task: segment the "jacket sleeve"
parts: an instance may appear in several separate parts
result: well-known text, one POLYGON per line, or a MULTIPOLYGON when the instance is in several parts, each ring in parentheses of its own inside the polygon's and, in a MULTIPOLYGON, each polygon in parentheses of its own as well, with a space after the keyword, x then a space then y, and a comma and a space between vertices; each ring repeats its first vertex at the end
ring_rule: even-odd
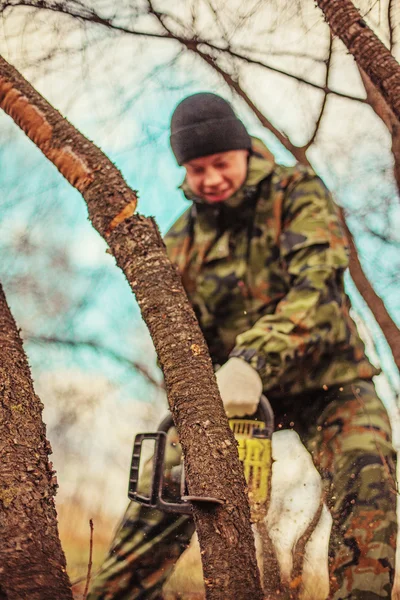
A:
POLYGON ((291 386, 299 374, 302 365, 318 360, 322 354, 330 351, 335 344, 346 339, 346 325, 342 310, 345 299, 343 287, 343 272, 348 264, 346 241, 341 229, 335 207, 330 194, 321 180, 317 176, 309 175, 293 187, 287 194, 283 204, 282 227, 279 244, 281 265, 288 278, 288 293, 278 302, 274 313, 263 316, 248 330, 237 337, 235 347, 229 356, 238 356, 250 363, 259 373, 262 378, 265 392, 274 388, 291 386))

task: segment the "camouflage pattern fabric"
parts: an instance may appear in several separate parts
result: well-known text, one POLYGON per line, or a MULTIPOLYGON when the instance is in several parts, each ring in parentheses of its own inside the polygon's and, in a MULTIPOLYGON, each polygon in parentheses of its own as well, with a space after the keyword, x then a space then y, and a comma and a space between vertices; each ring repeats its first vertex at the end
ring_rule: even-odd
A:
MULTIPOLYGON (((323 183, 309 168, 275 166, 272 156, 259 140, 254 139, 247 181, 235 196, 218 205, 207 205, 195 198, 184 182, 182 189, 193 204, 178 220, 166 236, 166 245, 170 257, 181 273, 184 285, 208 344, 214 364, 222 364, 231 356, 241 357, 257 369, 263 381, 264 391, 274 408, 278 423, 295 428, 309 448, 325 482, 327 499, 335 522, 330 553, 333 600, 389 598, 393 575, 396 529, 395 506, 395 460, 388 418, 370 380, 378 372, 366 358, 363 344, 349 315, 349 303, 343 287, 343 273, 348 264, 346 245, 331 197, 323 183)), ((88 600, 126 600, 158 598, 163 582, 191 536, 193 525, 187 517, 168 515, 131 504, 115 538, 110 553, 92 587, 88 600)))
POLYGON ((171 259, 181 272, 184 285, 205 336, 214 363, 222 364, 231 356, 242 357, 258 371, 263 380, 264 393, 270 398, 320 389, 324 385, 344 384, 358 378, 370 379, 377 372, 365 357, 364 346, 348 313, 349 302, 343 288, 343 273, 348 265, 346 241, 341 230, 333 201, 322 181, 309 169, 301 166, 287 167, 275 165, 269 153, 259 140, 253 140, 254 154, 250 159, 248 180, 237 194, 224 203, 208 205, 193 197, 187 185, 183 185, 184 192, 194 203, 178 220, 166 236, 166 246, 171 259))
POLYGON ((377 396, 372 382, 358 380, 350 384, 329 389, 323 394, 300 398, 285 398, 273 405, 278 427, 294 428, 308 448, 323 480, 326 501, 333 518, 330 547, 331 600, 374 600, 391 598, 394 573, 397 527, 396 510, 397 487, 396 480, 396 455, 391 442, 391 429, 386 410, 377 396))
MULTIPOLYGON (((391 430, 386 411, 376 394, 372 382, 358 380, 353 383, 299 396, 285 396, 272 402, 278 428, 294 428, 308 448, 323 479, 325 490, 325 498, 333 517, 329 562, 331 581, 330 600, 378 600, 390 598, 394 575, 395 553, 397 528, 396 513, 395 455, 391 442, 391 430)), ((87 600, 129 600, 162 598, 161 590, 175 563, 189 542, 194 529, 192 521, 186 516, 170 515, 131 503, 113 542, 109 555, 94 582, 87 600)), ((175 464, 179 464, 179 445, 173 457, 175 464)))
POLYGON ((161 591, 164 582, 170 574, 176 562, 187 546, 194 531, 193 521, 187 516, 168 515, 159 511, 131 502, 113 542, 109 554, 95 578, 86 600, 154 600, 162 598, 161 591))

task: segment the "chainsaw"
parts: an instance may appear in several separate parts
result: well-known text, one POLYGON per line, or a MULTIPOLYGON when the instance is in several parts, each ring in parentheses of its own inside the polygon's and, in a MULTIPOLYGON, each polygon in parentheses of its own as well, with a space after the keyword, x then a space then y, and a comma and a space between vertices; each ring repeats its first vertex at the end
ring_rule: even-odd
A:
MULTIPOLYGON (((132 500, 152 508, 171 513, 191 514, 193 506, 192 502, 204 502, 221 504, 221 500, 213 498, 188 496, 183 459, 181 465, 177 467, 172 479, 179 480, 179 487, 180 491, 178 501, 171 501, 164 496, 165 482, 165 460, 167 437, 169 430, 174 426, 172 415, 168 414, 160 424, 157 431, 152 433, 141 433, 137 434, 134 441, 129 483, 128 497, 132 500), (144 494, 139 488, 139 472, 144 459, 143 444, 149 441, 154 442, 154 450, 152 472, 148 493, 144 494)), ((264 511, 261 507, 265 507, 268 499, 269 493, 272 460, 271 449, 271 440, 274 429, 274 415, 270 404, 265 396, 261 396, 256 415, 249 418, 229 419, 229 425, 237 441, 239 458, 243 466, 247 487, 253 522, 259 520, 264 511)))

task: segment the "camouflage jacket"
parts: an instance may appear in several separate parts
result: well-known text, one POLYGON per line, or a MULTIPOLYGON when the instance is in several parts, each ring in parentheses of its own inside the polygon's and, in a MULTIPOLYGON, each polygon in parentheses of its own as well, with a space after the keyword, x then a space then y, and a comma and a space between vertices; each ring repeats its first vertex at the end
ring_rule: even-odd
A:
POLYGON ((247 180, 242 188, 229 200, 215 205, 209 205, 194 197, 185 181, 182 188, 192 205, 175 223, 167 234, 165 240, 170 259, 179 269, 185 289, 198 318, 214 363, 222 364, 231 356, 242 357, 258 371, 263 381, 264 390, 271 398, 286 394, 296 394, 332 385, 343 384, 359 378, 369 379, 378 372, 366 358, 363 344, 348 311, 350 302, 344 291, 343 274, 348 264, 346 241, 341 230, 333 201, 324 184, 311 169, 302 166, 286 167, 274 164, 273 157, 259 140, 254 139, 247 180))

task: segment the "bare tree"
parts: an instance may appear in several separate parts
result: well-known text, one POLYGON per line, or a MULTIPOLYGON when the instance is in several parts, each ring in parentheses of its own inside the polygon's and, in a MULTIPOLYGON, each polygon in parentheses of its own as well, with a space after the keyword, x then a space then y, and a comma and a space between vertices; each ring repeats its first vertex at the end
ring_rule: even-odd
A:
POLYGON ((33 600, 73 600, 69 581, 66 571, 66 563, 59 539, 54 501, 57 485, 56 477, 48 458, 51 448, 47 439, 41 416, 43 406, 34 391, 29 368, 16 325, 10 312, 2 289, 0 289, 0 390, 2 457, 0 465, 1 488, 0 493, 1 534, 0 555, 1 566, 0 579, 0 597, 5 600, 29 598, 33 600))
POLYGON ((106 240, 137 298, 143 317, 149 328, 164 374, 169 402, 185 456, 189 494, 195 498, 193 513, 200 544, 208 598, 222 600, 229 597, 262 599, 263 595, 260 584, 244 478, 233 435, 229 427, 220 397, 206 344, 182 286, 179 275, 168 260, 165 247, 154 220, 136 214, 137 196, 126 184, 119 172, 103 153, 85 138, 39 95, 5 59, 0 59, 0 105, 53 163, 70 183, 81 192, 87 204, 92 224, 106 240), (230 475, 229 481, 225 476, 228 471, 230 475))
MULTIPOLYGON (((122 3, 104 2, 100 8, 88 2, 19 0, 0 3, 3 15, 25 13, 29 15, 25 25, 26 34, 34 22, 36 26, 44 10, 51 25, 56 24, 53 48, 45 55, 40 55, 40 49, 31 46, 26 55, 27 68, 40 62, 44 69, 51 69, 53 62, 66 50, 59 41, 66 32, 76 34, 79 26, 84 33, 82 37, 84 43, 80 46, 80 40, 71 50, 71 55, 84 55, 102 39, 87 32, 106 32, 113 40, 117 36, 138 40, 138 47, 152 47, 157 42, 171 46, 172 52, 168 56, 168 62, 160 62, 159 72, 165 69, 166 64, 176 67, 179 61, 192 60, 204 65, 208 77, 213 77, 214 82, 223 81, 242 99, 265 127, 299 160, 306 163, 312 162, 310 157, 323 131, 326 113, 334 98, 362 107, 369 104, 375 109, 370 92, 365 99, 361 94, 346 92, 331 83, 333 45, 326 26, 325 45, 309 55, 291 49, 278 51, 279 57, 290 56, 316 68, 319 77, 309 73, 310 68, 300 68, 298 72, 287 68, 277 67, 273 57, 278 54, 256 43, 246 47, 244 38, 240 36, 241 27, 245 25, 249 32, 256 22, 262 23, 267 11, 271 9, 272 3, 252 1, 238 7, 236 2, 229 4, 213 0, 180 3, 180 12, 175 11, 175 6, 160 2, 122 3), (314 107, 305 139, 298 143, 293 143, 294 136, 282 132, 285 128, 270 121, 261 96, 253 89, 250 94, 245 75, 250 68, 262 78, 264 73, 274 73, 290 81, 297 82, 304 89, 309 90, 320 97, 314 107), (210 19, 205 19, 201 8, 207 5, 210 19)), ((390 34, 392 48, 396 49, 396 28, 393 3, 388 3, 392 6, 390 34)), ((132 108, 141 91, 133 90, 126 104, 132 108)), ((273 31, 274 25, 264 27, 265 36, 273 31)), ((389 327, 398 336, 396 325, 390 320, 389 327)), ((142 81, 149 81, 153 74, 146 73, 142 81)), ((85 73, 89 76, 91 67, 87 62, 85 73)), ((179 83, 169 82, 170 90, 179 83)), ((377 304, 374 300, 370 305, 374 311, 377 304)), ((399 164, 394 151, 395 166, 399 164)), ((291 3, 281 3, 287 8, 291 3)), ((390 243, 390 235, 384 237, 390 243)), ((112 110, 118 112, 114 103, 112 110)), ((365 277, 364 282, 372 288, 365 277)), ((389 121, 382 120, 387 127, 389 121)), ((381 235, 377 229, 374 234, 381 235)), ((135 64, 141 63, 135 58, 135 64)))

